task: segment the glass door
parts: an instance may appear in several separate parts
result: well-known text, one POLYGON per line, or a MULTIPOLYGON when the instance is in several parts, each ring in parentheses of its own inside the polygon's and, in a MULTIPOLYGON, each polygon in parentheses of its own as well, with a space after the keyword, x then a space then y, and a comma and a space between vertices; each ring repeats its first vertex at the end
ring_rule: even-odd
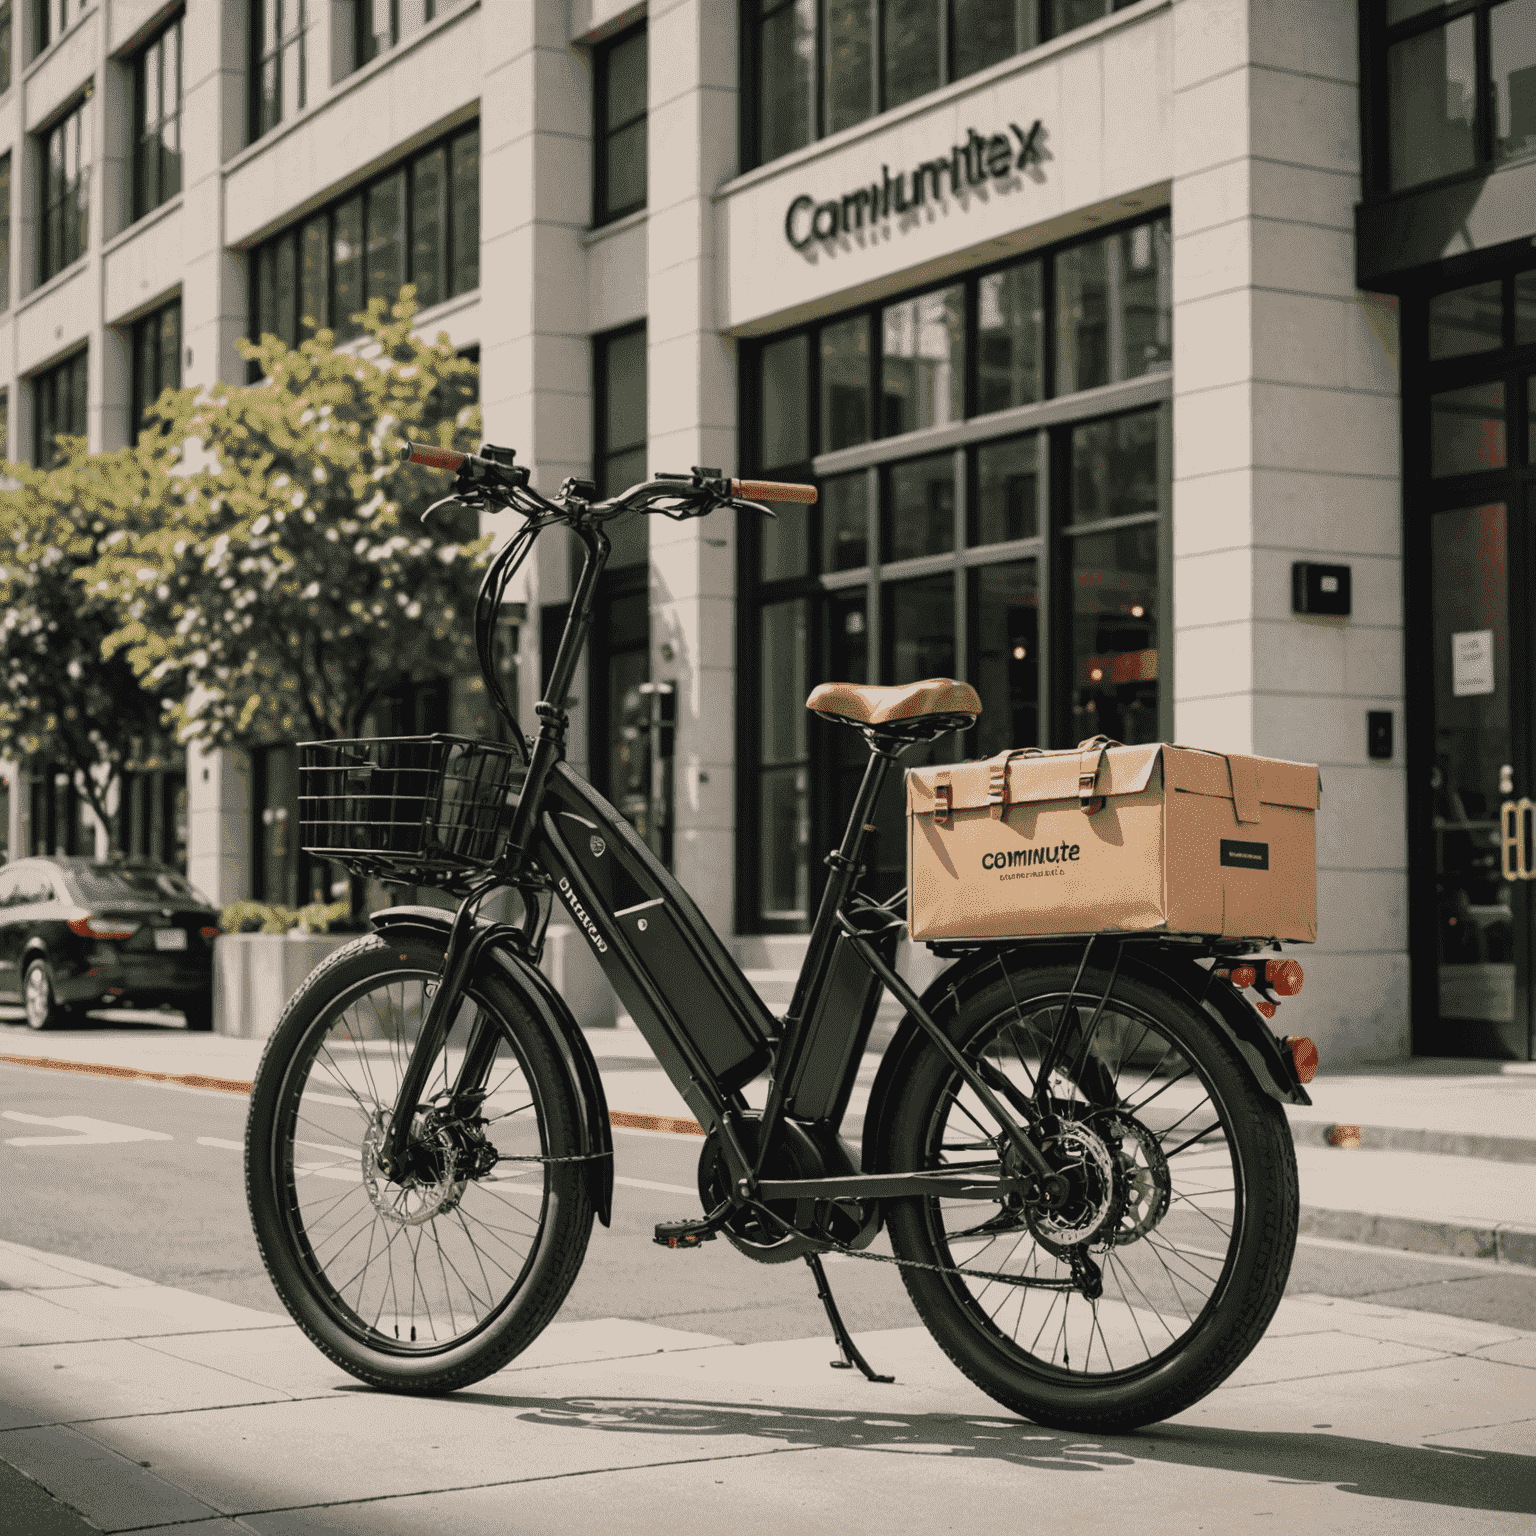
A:
POLYGON ((1531 847, 1533 806, 1531 604, 1536 588, 1531 582, 1530 511, 1502 501, 1438 511, 1430 520, 1430 547, 1433 590, 1433 745, 1429 776, 1432 795, 1436 931, 1435 981, 1438 1000, 1434 1030, 1425 1043, 1434 1055, 1527 1059, 1531 1054, 1531 927, 1536 851, 1531 847))

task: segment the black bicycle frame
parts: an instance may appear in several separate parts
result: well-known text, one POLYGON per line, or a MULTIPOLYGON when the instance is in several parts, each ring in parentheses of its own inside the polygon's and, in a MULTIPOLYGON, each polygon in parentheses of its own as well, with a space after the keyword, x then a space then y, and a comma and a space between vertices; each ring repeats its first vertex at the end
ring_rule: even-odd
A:
MULTIPOLYGON (((519 886, 527 899, 547 888, 561 902, 668 1076, 706 1131, 716 1133, 738 1197, 753 1200, 1014 1192, 1020 1180, 1003 1177, 1002 1163, 981 1163, 952 1171, 801 1179, 765 1179, 776 1137, 787 1119, 836 1138, 884 986, 889 988, 986 1105, 1016 1150, 1018 1174, 1048 1180, 1053 1171, 1023 1128, 1038 1112, 961 1053, 891 965, 898 919, 878 908, 853 904, 873 806, 902 742, 870 736, 872 751, 841 845, 827 860, 831 868, 789 1009, 780 1025, 769 1012, 693 900, 617 810, 563 761, 567 718, 561 706, 590 627, 596 585, 610 546, 600 528, 577 520, 574 530, 588 551, 539 714, 540 724, 503 859, 493 874, 463 902, 453 922, 441 980, 401 1084, 380 1168, 392 1176, 407 1171, 410 1132, 427 1078, 485 941, 511 932, 475 926, 474 909, 497 886, 519 886), (772 1079, 760 1126, 749 1132, 741 1087, 771 1068, 772 1079), (860 927, 874 913, 877 928, 860 927)), ((470 1063, 479 1057, 473 1037, 456 1094, 476 1087, 470 1063)))

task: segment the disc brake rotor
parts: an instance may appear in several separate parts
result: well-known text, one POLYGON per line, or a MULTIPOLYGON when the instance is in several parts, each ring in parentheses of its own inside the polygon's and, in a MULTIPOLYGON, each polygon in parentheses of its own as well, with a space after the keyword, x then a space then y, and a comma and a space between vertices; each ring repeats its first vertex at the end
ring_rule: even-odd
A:
POLYGON ((1032 1233, 1045 1246, 1059 1251, 1106 1239, 1118 1220, 1121 1198, 1114 1154, 1100 1134, 1082 1121, 1062 1121, 1057 1132, 1042 1148, 1053 1169, 1067 1180, 1067 1198, 1051 1206, 1035 1205, 1026 1209, 1026 1221, 1032 1233))
POLYGON ((424 1160, 420 1152, 426 1149, 437 1172, 436 1177, 407 1176, 401 1183, 392 1183, 378 1166, 387 1133, 387 1115, 382 1110, 376 1111, 364 1138, 361 1160, 363 1182, 371 1202, 384 1219, 398 1225, 419 1225, 455 1208, 469 1180, 459 1174, 458 1149, 447 1127, 429 1123, 413 1129, 412 1141, 418 1167, 424 1160))
POLYGON ((1171 1196, 1171 1177, 1167 1161, 1156 1135, 1132 1116, 1123 1112, 1111 1112, 1095 1119, 1099 1129, 1112 1143, 1118 1141, 1117 1160, 1122 1199, 1113 1237, 1116 1246, 1134 1242, 1155 1230, 1168 1210, 1171 1196))

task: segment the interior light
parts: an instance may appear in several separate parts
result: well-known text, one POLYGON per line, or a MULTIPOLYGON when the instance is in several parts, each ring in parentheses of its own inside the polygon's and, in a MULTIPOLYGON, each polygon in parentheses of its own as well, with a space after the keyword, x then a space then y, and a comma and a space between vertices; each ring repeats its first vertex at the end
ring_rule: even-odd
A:
POLYGON ((1013 658, 1016 660, 1022 660, 1026 658, 1026 648, 1022 645, 1016 645, 1013 649, 1013 658))
POLYGON ((1137 604, 1132 606, 1130 611, 1133 617, 1139 618, 1144 616, 1145 612, 1144 605, 1137 604))
POLYGON ((1102 668, 1097 667, 1090 669, 1090 680, 1097 682, 1103 679, 1104 673, 1102 668))

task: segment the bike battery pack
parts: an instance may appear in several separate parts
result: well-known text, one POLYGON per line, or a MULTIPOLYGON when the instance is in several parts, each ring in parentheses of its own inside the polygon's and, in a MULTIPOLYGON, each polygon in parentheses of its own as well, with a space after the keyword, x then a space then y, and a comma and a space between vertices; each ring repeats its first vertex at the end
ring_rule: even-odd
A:
POLYGON ((561 763, 551 779, 545 803, 541 859, 555 879, 556 901, 584 934, 611 985, 680 1091, 690 1082, 689 1055, 701 1059, 718 1087, 729 1093, 760 1074, 769 1062, 768 1038, 775 1028, 772 1017, 690 897, 613 807, 561 763))

